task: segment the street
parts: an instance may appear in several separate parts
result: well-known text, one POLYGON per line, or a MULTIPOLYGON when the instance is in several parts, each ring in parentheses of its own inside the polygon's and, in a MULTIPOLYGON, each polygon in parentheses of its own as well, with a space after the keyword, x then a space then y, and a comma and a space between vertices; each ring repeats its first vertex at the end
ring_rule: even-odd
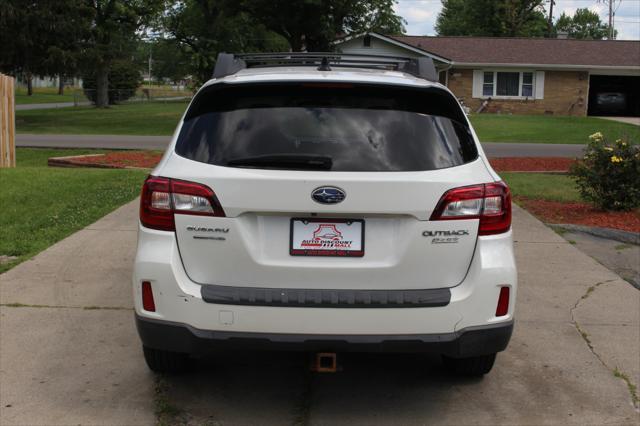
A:
MULTIPOLYGON (((170 140, 170 136, 138 136, 116 135, 51 135, 17 134, 16 139, 16 146, 21 147, 73 148, 130 149, 142 149, 165 150, 170 140)), ((530 143, 488 143, 481 143, 488 157, 568 157, 573 158, 581 156, 584 146, 576 144, 552 144, 530 143)))

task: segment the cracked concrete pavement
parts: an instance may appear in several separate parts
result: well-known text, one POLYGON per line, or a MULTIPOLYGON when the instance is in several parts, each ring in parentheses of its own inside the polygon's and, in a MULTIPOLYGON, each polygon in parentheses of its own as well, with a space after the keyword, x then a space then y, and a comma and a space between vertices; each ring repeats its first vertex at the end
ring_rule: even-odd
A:
POLYGON ((609 269, 613 271, 640 290, 640 245, 624 243, 611 239, 601 237, 578 231, 562 231, 561 234, 566 240, 575 245, 582 251, 595 259, 609 269))
POLYGON ((350 354, 340 357, 341 373, 320 375, 310 373, 304 353, 223 355, 199 361, 199 371, 188 375, 157 378, 145 367, 133 322, 130 276, 136 236, 137 202, 132 202, 0 276, 0 425, 139 424, 369 424, 639 424, 640 416, 625 380, 613 375, 616 369, 636 386, 640 381, 640 292, 520 209, 514 208, 514 228, 520 281, 515 332, 509 348, 499 355, 493 371, 482 380, 452 377, 444 372, 438 357, 411 355, 376 355, 350 354))

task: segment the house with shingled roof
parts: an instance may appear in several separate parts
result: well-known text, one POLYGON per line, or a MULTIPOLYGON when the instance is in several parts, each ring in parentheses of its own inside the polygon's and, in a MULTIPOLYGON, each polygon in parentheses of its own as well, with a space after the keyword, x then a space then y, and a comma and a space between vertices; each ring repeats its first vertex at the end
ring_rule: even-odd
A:
POLYGON ((433 58, 441 83, 445 85, 471 110, 499 113, 530 114, 617 116, 640 116, 640 41, 594 40, 581 40, 562 38, 437 37, 433 36, 392 36, 372 32, 343 38, 335 42, 336 49, 344 53, 416 57, 425 56, 433 58))

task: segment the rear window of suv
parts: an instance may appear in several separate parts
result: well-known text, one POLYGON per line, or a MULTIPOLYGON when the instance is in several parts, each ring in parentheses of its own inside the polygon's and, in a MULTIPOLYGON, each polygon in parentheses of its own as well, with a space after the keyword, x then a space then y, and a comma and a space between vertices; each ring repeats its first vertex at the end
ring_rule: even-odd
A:
POLYGON ((475 144, 455 98, 443 90, 435 88, 418 90, 387 86, 364 86, 345 84, 306 83, 279 85, 242 85, 218 84, 207 87, 197 95, 188 111, 176 145, 177 154, 192 160, 220 166, 268 169, 351 171, 427 171, 457 166, 475 160, 478 154, 475 144))

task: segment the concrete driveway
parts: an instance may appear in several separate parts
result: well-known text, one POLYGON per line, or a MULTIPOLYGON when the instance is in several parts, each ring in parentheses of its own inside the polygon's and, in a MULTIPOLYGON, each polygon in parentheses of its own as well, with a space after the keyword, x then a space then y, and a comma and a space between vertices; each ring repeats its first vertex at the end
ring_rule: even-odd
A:
POLYGON ((623 123, 632 124, 638 126, 640 126, 640 117, 615 117, 599 116, 601 117, 596 117, 599 118, 623 123))
POLYGON ((640 382, 640 292, 570 244, 521 209, 514 209, 514 226, 520 275, 516 329, 509 349, 498 356, 494 371, 483 379, 454 378, 444 373, 438 357, 398 355, 349 355, 341 358, 341 373, 320 375, 309 372, 305 354, 246 354, 201 360, 199 372, 183 376, 156 377, 146 369, 134 327, 129 279, 136 238, 137 202, 132 202, 1 276, 0 279, 0 425, 40 425, 254 424, 559 424, 639 424, 640 414, 633 405, 628 383, 640 382))

